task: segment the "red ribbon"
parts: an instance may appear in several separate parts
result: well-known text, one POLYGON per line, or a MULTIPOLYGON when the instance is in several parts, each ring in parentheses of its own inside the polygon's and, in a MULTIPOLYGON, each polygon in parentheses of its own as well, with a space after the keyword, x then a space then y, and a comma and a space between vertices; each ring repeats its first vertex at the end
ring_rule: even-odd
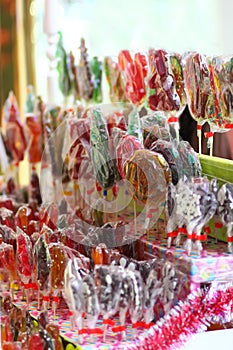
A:
POLYGON ((168 123, 177 123, 178 122, 178 118, 173 116, 173 117, 168 118, 168 123))
POLYGON ((117 333, 117 332, 121 332, 126 330, 126 327, 122 325, 123 326, 120 326, 112 327, 112 332, 117 333))
POLYGON ((201 234, 203 235, 196 235, 196 240, 201 241, 205 241, 207 239, 207 235, 205 234, 201 234))
POLYGON ((197 124, 199 125, 197 125, 197 130, 201 130, 202 129, 202 125, 197 124))
POLYGON ((97 334, 102 335, 104 331, 102 329, 98 328, 89 329, 87 328, 83 328, 85 329, 80 329, 78 332, 78 334, 97 334))
POLYGON ((233 242, 233 235, 232 237, 228 237, 228 242, 233 242))
POLYGON ((50 301, 50 297, 48 296, 43 296, 42 299, 44 301, 48 301, 49 302, 50 301))
POLYGON ((170 238, 178 236, 177 235, 177 231, 171 231, 173 232, 168 232, 167 236, 168 234, 168 237, 172 237, 170 238))
POLYGON ((108 325, 113 326, 115 325, 115 322, 113 320, 109 319, 104 319, 103 322, 104 325, 108 325))
POLYGON ((219 229, 223 227, 223 224, 219 222, 216 222, 215 224, 215 228, 219 228, 219 229))
POLYGON ((195 239, 196 237, 196 233, 191 233, 193 234, 188 234, 187 237, 189 239, 195 239))
POLYGON ((178 233, 188 234, 187 233, 187 229, 182 227, 180 228, 178 228, 178 233))
POLYGON ((155 324, 151 323, 147 323, 144 321, 139 321, 137 322, 133 324, 132 323, 132 328, 141 328, 148 329, 155 324))
POLYGON ((60 299, 59 297, 55 296, 53 296, 52 299, 53 302, 59 303, 60 299))
POLYGON ((204 227, 204 232, 208 234, 212 233, 211 232, 211 230, 209 226, 205 226, 207 227, 204 227))
POLYGON ((228 129, 233 129, 233 124, 225 124, 224 127, 228 129))
POLYGON ((206 132, 205 135, 206 138, 210 138, 214 136, 214 133, 212 132, 206 132))
POLYGON ((30 283, 24 284, 22 281, 22 285, 25 289, 29 289, 38 290, 39 289, 37 284, 35 283, 30 283))

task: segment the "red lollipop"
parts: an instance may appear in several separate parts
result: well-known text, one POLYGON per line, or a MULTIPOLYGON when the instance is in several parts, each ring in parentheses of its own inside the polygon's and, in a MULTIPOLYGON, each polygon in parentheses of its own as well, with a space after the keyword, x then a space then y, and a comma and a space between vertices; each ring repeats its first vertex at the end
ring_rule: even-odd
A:
POLYGON ((124 72, 125 78, 125 93, 127 98, 135 105, 140 105, 143 101, 146 95, 146 89, 144 80, 147 73, 146 64, 147 66, 146 57, 139 53, 135 53, 134 60, 131 56, 130 52, 127 50, 122 50, 118 56, 118 62, 120 69, 124 72))
POLYGON ((125 179, 125 172, 124 170, 125 164, 134 154, 136 150, 143 149, 144 147, 136 137, 132 135, 126 135, 124 136, 123 136, 121 141, 118 145, 116 151, 117 156, 118 170, 123 179, 124 177, 125 179))
POLYGON ((169 62, 168 55, 165 51, 161 50, 157 50, 151 49, 149 52, 149 60, 150 76, 148 82, 149 87, 150 91, 150 95, 148 101, 149 107, 153 110, 158 111, 158 110, 167 112, 172 111, 178 111, 180 108, 180 100, 178 95, 175 89, 174 83, 174 79, 170 68, 169 67, 169 62))
POLYGON ((29 146, 28 150, 29 156, 29 161, 32 165, 41 161, 42 153, 42 131, 41 122, 38 117, 39 116, 32 114, 30 114, 26 116, 26 123, 27 131, 29 135, 29 146))
POLYGON ((12 103, 10 110, 9 117, 6 124, 6 140, 7 146, 10 150, 14 161, 17 164, 24 159, 24 153, 26 149, 27 145, 27 144, 22 124, 21 123, 16 109, 14 105, 12 103))

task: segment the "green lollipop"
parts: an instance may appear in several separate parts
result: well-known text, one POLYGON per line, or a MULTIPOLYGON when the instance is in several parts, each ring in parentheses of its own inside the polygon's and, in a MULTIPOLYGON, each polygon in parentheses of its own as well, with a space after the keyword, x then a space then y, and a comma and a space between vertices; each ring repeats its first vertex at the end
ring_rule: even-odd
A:
POLYGON ((92 114, 92 121, 90 134, 91 148, 91 154, 93 166, 97 181, 101 185, 103 189, 107 189, 112 187, 114 183, 116 175, 116 171, 113 160, 111 159, 109 150, 108 141, 108 133, 106 125, 101 112, 100 108, 94 108, 92 114))
POLYGON ((97 59, 99 58, 95 57, 94 57, 91 63, 91 66, 90 66, 92 74, 93 74, 93 82, 94 86, 93 93, 93 101, 96 103, 101 103, 102 101, 102 91, 101 87, 102 77, 102 62, 97 59))
POLYGON ((59 75, 58 79, 59 85, 60 90, 65 97, 69 96, 71 92, 72 88, 72 84, 69 73, 69 69, 67 63, 67 54, 64 48, 62 35, 59 31, 59 42, 58 40, 56 55, 58 59, 57 68, 59 75))

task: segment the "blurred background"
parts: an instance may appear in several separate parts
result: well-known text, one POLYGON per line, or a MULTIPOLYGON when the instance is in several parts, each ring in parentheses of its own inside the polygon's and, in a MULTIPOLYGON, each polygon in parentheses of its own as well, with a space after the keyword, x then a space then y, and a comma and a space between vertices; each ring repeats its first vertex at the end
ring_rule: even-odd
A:
MULTIPOLYGON (((145 0, 141 1, 129 0, 58 0, 59 11, 56 21, 63 35, 65 50, 72 50, 75 56, 79 57, 79 48, 81 36, 85 38, 90 58, 96 55, 101 58, 107 55, 116 56, 120 49, 126 48, 134 50, 143 50, 152 47, 163 48, 169 51, 176 51, 181 53, 190 50, 195 50, 208 54, 229 54, 233 52, 233 43, 231 35, 233 31, 233 24, 231 18, 233 11, 233 0, 145 0)), ((24 105, 27 84, 34 84, 36 93, 41 95, 46 101, 46 78, 48 67, 48 60, 46 56, 47 45, 47 37, 44 32, 43 26, 44 6, 44 0, 0 0, 0 100, 1 108, 10 89, 14 89, 20 104, 24 105)))

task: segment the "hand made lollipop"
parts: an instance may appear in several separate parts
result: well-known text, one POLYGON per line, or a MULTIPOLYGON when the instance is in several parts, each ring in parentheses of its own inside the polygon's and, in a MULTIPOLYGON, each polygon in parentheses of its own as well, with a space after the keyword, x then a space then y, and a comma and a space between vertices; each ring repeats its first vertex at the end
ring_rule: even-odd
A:
POLYGON ((189 109, 191 114, 198 124, 197 133, 199 140, 199 152, 201 155, 201 130, 202 126, 205 122, 205 113, 208 99, 211 93, 209 76, 209 70, 206 56, 196 53, 188 53, 184 58, 184 75, 185 87, 189 109))
POLYGON ((121 278, 120 270, 117 268, 101 265, 103 266, 96 266, 94 272, 96 281, 98 297, 100 306, 100 311, 103 317, 103 323, 105 326, 105 331, 104 336, 105 338, 108 323, 109 319, 117 312, 120 296, 121 278))
POLYGON ((36 280, 39 286, 38 291, 38 309, 40 309, 40 290, 42 290, 43 296, 43 307, 46 311, 47 309, 47 305, 48 293, 49 283, 49 279, 51 263, 51 259, 48 246, 46 242, 46 240, 45 235, 42 234, 38 239, 33 248, 33 251, 34 265, 36 269, 36 280))
POLYGON ((139 150, 144 148, 142 144, 140 143, 139 139, 132 135, 125 134, 122 138, 121 138, 117 147, 116 148, 116 153, 118 170, 122 178, 126 178, 125 170, 125 166, 127 162, 134 154, 136 150, 139 150))
POLYGON ((101 88, 102 76, 102 63, 103 62, 99 61, 97 57, 94 57, 92 61, 91 62, 90 67, 93 77, 93 87, 94 85, 93 92, 93 101, 96 103, 101 103, 102 101, 102 92, 101 88))
POLYGON ((220 217, 223 224, 227 227, 228 246, 228 250, 231 254, 233 252, 232 243, 233 239, 232 236, 233 216, 233 185, 231 184, 224 184, 219 190, 217 194, 218 204, 218 214, 220 217))
POLYGON ((5 134, 5 140, 13 158, 14 164, 17 170, 17 168, 20 162, 24 159, 24 155, 27 145, 25 134, 18 113, 17 105, 16 105, 13 100, 11 104, 8 117, 6 121, 5 134))
POLYGON ((95 174, 98 182, 102 187, 103 189, 107 189, 113 186, 114 182, 115 182, 116 172, 113 161, 110 156, 109 148, 108 143, 108 133, 104 119, 100 109, 95 107, 92 112, 92 119, 90 136, 91 144, 91 155, 95 174))
POLYGON ((23 285, 26 290, 27 304, 29 304, 29 297, 28 292, 30 287, 30 283, 32 278, 33 268, 33 264, 32 245, 30 239, 18 226, 17 229, 17 235, 16 239, 17 245, 17 270, 23 285))
POLYGON ((141 276, 139 272, 137 271, 127 271, 127 279, 129 282, 130 299, 129 300, 129 312, 132 324, 132 327, 135 328, 137 327, 137 322, 141 320, 143 311, 143 284, 141 276))
POLYGON ((72 311, 71 324, 73 329, 77 324, 79 330, 83 329, 82 328, 82 315, 84 307, 84 304, 82 292, 82 281, 81 277, 78 272, 75 268, 74 262, 70 259, 67 264, 64 274, 64 291, 63 293, 70 311, 71 313, 72 311))
MULTIPOLYGON (((146 204, 146 209, 149 214, 145 217, 145 225, 144 229, 148 230, 150 223, 155 223, 159 217, 163 208, 166 196, 166 186, 171 180, 171 175, 169 167, 163 156, 157 153, 145 149, 143 150, 137 150, 131 159, 127 162, 125 166, 126 178, 129 183, 129 192, 133 195, 134 200, 145 206, 146 204)), ((137 221, 136 214, 134 218, 135 228, 135 232, 136 234, 137 221)))
POLYGON ((104 62, 104 66, 106 78, 109 86, 109 94, 110 100, 112 103, 119 102, 123 102, 126 100, 124 90, 123 78, 118 64, 112 60, 113 59, 109 57, 105 57, 104 62))
POLYGON ((145 55, 140 53, 136 53, 133 58, 128 50, 122 50, 118 56, 118 63, 120 68, 123 72, 125 77, 125 92, 126 96, 134 105, 139 106, 143 103, 146 95, 145 78, 147 74, 147 63, 145 55))
POLYGON ((144 306, 145 310, 144 315, 145 322, 148 324, 153 321, 154 317, 154 306, 161 292, 161 282, 158 277, 158 273, 153 269, 152 269, 149 274, 147 278, 144 293, 144 306))
POLYGON ((97 294, 94 281, 91 275, 85 275, 83 279, 82 287, 82 291, 84 303, 84 311, 86 316, 88 329, 92 331, 93 332, 95 332, 95 328, 98 318, 100 312, 100 308, 97 294))
POLYGON ((212 190, 213 186, 215 186, 215 184, 216 180, 209 181, 205 178, 194 178, 192 181, 192 186, 194 187, 194 191, 200 195, 200 208, 202 213, 202 217, 200 217, 199 222, 198 221, 195 228, 196 238, 196 244, 199 255, 203 248, 201 242, 201 241, 206 239, 205 235, 201 235, 202 228, 206 225, 215 214, 218 206, 218 203, 215 194, 212 190))
MULTIPOLYGON (((209 60, 209 66, 210 78, 211 94, 208 100, 206 110, 206 119, 209 123, 211 132, 208 134, 212 134, 215 132, 225 132, 232 128, 232 110, 233 106, 232 103, 233 99, 232 78, 233 59, 228 60, 221 57, 215 57, 209 60)), ((211 153, 213 148, 213 144, 210 144, 211 148, 211 153)), ((213 141, 213 137, 209 139, 213 141)))
POLYGON ((79 88, 80 97, 86 102, 90 101, 93 95, 93 80, 92 82, 90 67, 88 59, 87 49, 85 45, 85 41, 82 37, 80 47, 80 59, 79 63, 77 67, 77 76, 79 88))
POLYGON ((168 122, 173 124, 173 122, 176 127, 177 135, 177 141, 179 141, 178 128, 178 120, 176 116, 171 115, 181 110, 181 103, 180 98, 176 90, 176 86, 174 82, 174 76, 171 67, 168 53, 162 50, 149 49, 149 74, 148 83, 149 91, 148 104, 149 108, 155 111, 163 111, 169 114, 168 122))
POLYGON ((56 309, 59 302, 59 299, 58 294, 63 290, 64 286, 64 274, 66 266, 68 259, 66 247, 61 243, 50 243, 49 246, 49 251, 51 259, 50 278, 50 284, 53 295, 52 302, 52 308, 54 313, 54 317, 55 317, 56 309))

